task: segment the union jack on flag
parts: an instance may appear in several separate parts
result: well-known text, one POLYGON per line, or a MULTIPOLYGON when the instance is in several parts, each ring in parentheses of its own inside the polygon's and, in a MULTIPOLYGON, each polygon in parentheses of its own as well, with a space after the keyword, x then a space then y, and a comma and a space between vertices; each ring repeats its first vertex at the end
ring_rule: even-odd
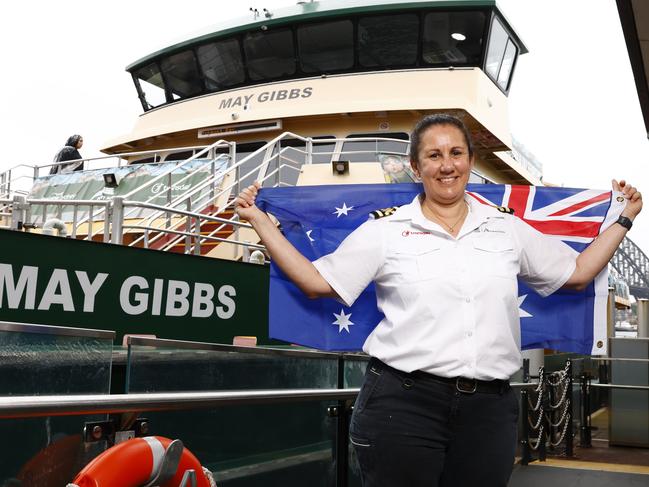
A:
MULTIPOLYGON (((410 203, 423 188, 420 184, 373 184, 369 185, 313 186, 262 189, 257 200, 258 206, 278 218, 285 235, 307 259, 314 260, 333 251, 347 235, 365 221, 373 210, 410 203)), ((625 204, 620 194, 609 191, 548 187, 468 184, 468 195, 485 204, 508 207, 514 210, 514 215, 544 234, 561 240, 577 252, 583 251, 589 243, 617 219, 625 204)), ((326 350, 360 350, 366 338, 384 316, 377 310, 373 285, 368 286, 351 308, 341 307, 340 303, 332 299, 309 300, 271 263, 269 334, 274 338, 326 350)), ((523 349, 545 348, 594 355, 607 353, 606 309, 608 296, 608 273, 605 269, 583 292, 560 290, 543 299, 519 280, 519 309, 523 349)))

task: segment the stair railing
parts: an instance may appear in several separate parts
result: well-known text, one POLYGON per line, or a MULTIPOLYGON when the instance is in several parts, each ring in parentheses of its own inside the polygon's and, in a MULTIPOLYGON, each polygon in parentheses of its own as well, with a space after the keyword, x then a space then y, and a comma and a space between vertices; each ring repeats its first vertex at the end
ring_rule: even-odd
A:
MULTIPOLYGON (((124 200, 126 200, 136 194, 152 186, 165 178, 171 179, 171 174, 175 171, 189 165, 198 158, 211 153, 211 151, 221 147, 229 147, 229 154, 231 158, 234 153, 236 144, 221 139, 206 147, 203 147, 200 151, 182 162, 169 168, 156 177, 149 180, 122 196, 124 200)), ((193 171, 184 177, 183 180, 191 176, 196 171, 193 171)), ((152 196, 146 201, 148 202, 152 201, 156 196, 152 196)), ((133 213, 129 214, 125 214, 123 218, 129 218, 133 213)), ((214 159, 222 158, 225 154, 220 154, 214 159)), ((204 164, 212 164, 216 161, 212 160, 204 164)), ((78 225, 82 225, 85 221, 81 220, 78 225)))

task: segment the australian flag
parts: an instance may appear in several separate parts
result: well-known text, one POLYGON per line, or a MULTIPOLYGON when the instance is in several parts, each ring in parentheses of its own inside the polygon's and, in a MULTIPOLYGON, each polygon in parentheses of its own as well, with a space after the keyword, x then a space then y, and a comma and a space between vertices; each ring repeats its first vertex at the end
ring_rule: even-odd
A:
MULTIPOLYGON (((335 250, 348 234, 367 220, 370 213, 377 209, 408 204, 423 190, 421 184, 378 184, 263 188, 257 199, 258 206, 278 219, 285 237, 306 257, 312 261, 335 250)), ((468 195, 484 204, 509 207, 514 210, 514 215, 546 235, 559 239, 579 253, 596 237, 616 220, 626 204, 620 194, 611 191, 565 188, 483 184, 468 184, 468 195)), ((273 338, 319 349, 345 351, 360 350, 366 338, 384 316, 377 309, 373 283, 368 287, 350 309, 334 299, 309 300, 275 265, 271 264, 269 334, 273 338)), ((544 348, 586 354, 606 354, 606 311, 608 292, 608 274, 606 269, 582 292, 560 290, 543 299, 519 280, 519 309, 523 349, 544 348)))

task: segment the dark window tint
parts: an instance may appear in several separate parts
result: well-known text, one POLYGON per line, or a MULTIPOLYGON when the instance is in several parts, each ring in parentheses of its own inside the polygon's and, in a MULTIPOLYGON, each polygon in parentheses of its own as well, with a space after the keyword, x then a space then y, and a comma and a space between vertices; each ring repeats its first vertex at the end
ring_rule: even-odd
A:
POLYGON ((307 73, 333 71, 352 68, 354 62, 353 41, 353 25, 350 20, 314 24, 299 27, 297 31, 301 70, 307 73))
POLYGON ((296 73, 295 72, 295 54, 292 31, 287 29, 282 30, 251 33, 245 36, 243 44, 245 54, 247 61, 247 68, 249 77, 253 80, 260 80, 278 78, 296 73))
POLYGON ((129 164, 143 164, 156 163, 160 162, 160 158, 158 157, 149 157, 147 158, 139 159, 129 162, 129 164))
POLYGON ((494 80, 498 79, 498 75, 508 41, 508 35, 504 28, 498 19, 494 18, 490 34, 489 44, 487 52, 486 71, 494 80))
POLYGON ((166 156, 165 161, 165 162, 178 161, 184 161, 188 159, 193 156, 195 152, 192 150, 188 151, 176 152, 170 154, 166 156))
POLYGON ((134 72, 133 75, 134 79, 138 84, 145 99, 146 109, 156 107, 165 103, 166 101, 164 83, 159 69, 157 63, 152 63, 134 72))
POLYGON ((460 65, 467 64, 475 64, 480 63, 483 46, 482 40, 485 26, 485 14, 481 12, 433 12, 426 15, 424 20, 423 59, 428 64, 460 65))
POLYGON ((358 39, 359 61, 362 66, 369 67, 412 65, 416 63, 419 26, 419 18, 413 14, 404 14, 402 15, 367 17, 361 18, 358 23, 358 39))
POLYGON ((198 59, 205 78, 206 88, 211 91, 238 84, 243 83, 245 79, 244 68, 240 50, 239 43, 236 39, 227 39, 227 40, 211 43, 198 47, 198 59))
POLYGON ((167 85, 168 90, 174 100, 193 96, 203 92, 203 87, 201 77, 199 73, 194 53, 193 51, 185 51, 162 59, 161 64, 163 75, 167 85))

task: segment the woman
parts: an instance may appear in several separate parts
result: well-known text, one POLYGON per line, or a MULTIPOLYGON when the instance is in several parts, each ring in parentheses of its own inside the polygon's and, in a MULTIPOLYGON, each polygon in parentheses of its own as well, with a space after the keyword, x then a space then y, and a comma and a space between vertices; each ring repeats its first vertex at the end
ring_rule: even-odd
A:
POLYGON ((51 167, 50 174, 66 173, 83 170, 83 161, 81 161, 82 157, 78 150, 83 146, 83 140, 82 136, 75 134, 68 138, 65 145, 55 156, 53 162, 58 163, 68 161, 78 161, 65 164, 57 164, 51 167))
POLYGON ((577 257, 563 244, 544 236, 503 209, 483 205, 466 196, 465 190, 474 161, 473 148, 468 131, 460 120, 446 115, 432 115, 418 122, 411 136, 411 167, 423 184, 424 193, 389 216, 363 224, 342 242, 336 251, 311 263, 294 249, 265 214, 254 206, 258 183, 245 189, 238 197, 237 213, 253 225, 277 265, 310 297, 335 297, 350 306, 371 280, 375 283, 378 306, 386 317, 367 338, 363 348, 372 357, 352 417, 350 435, 358 457, 365 486, 505 486, 511 473, 515 451, 518 403, 507 379, 520 368, 520 328, 517 299, 517 276, 544 297, 562 287, 582 289, 606 266, 642 206, 641 193, 623 181, 612 185, 628 199, 623 216, 577 257))

